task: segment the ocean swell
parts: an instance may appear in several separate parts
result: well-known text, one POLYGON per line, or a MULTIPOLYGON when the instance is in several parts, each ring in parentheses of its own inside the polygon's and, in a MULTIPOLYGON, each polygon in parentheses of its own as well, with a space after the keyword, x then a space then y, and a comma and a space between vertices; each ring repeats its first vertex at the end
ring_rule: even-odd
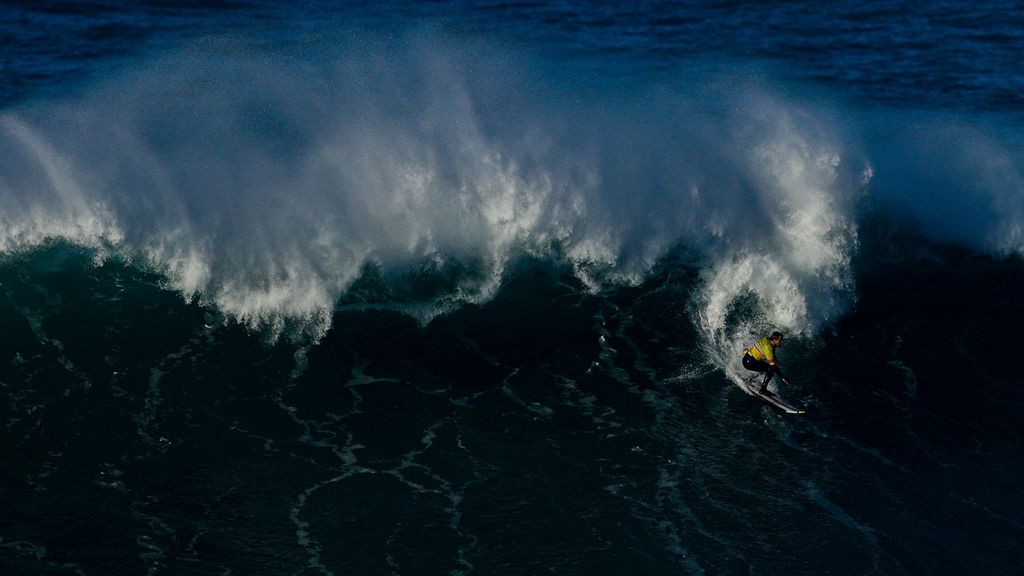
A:
MULTIPOLYGON (((757 78, 707 80, 680 69, 673 78, 626 86, 617 82, 594 83, 577 71, 530 65, 531 57, 493 46, 449 45, 430 33, 389 39, 363 37, 316 50, 260 52, 252 39, 210 39, 117 73, 60 100, 29 103, 0 113, 0 251, 14 254, 59 238, 117 255, 163 274, 169 287, 273 338, 320 339, 330 327, 336 304, 369 269, 386 279, 456 273, 416 306, 423 321, 459 302, 484 302, 496 292, 513 261, 523 255, 563 260, 591 289, 641 281, 670 250, 682 244, 701 256, 704 284, 693 297, 695 319, 718 366, 730 366, 740 344, 772 327, 807 335, 842 312, 854 296, 850 261, 857 249, 857 210, 865 197, 898 198, 889 179, 880 193, 870 133, 867 146, 850 115, 757 78)), ((1009 156, 988 166, 993 178, 1017 187, 994 197, 991 205, 1004 216, 997 247, 1020 250, 1020 178, 1009 156)))

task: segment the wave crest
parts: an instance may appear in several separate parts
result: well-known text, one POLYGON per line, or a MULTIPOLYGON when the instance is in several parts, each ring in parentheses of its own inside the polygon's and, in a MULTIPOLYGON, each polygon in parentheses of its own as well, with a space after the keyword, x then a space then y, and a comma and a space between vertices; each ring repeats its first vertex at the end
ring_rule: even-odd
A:
POLYGON ((706 280, 698 295, 699 323, 716 353, 726 358, 737 341, 769 325, 805 333, 834 315, 848 298, 850 254, 856 249, 855 202, 865 183, 864 161, 846 149, 840 124, 822 109, 784 99, 748 79, 693 86, 595 84, 571 71, 535 67, 507 51, 448 46, 427 35, 392 40, 364 39, 326 48, 316 56, 191 47, 106 79, 80 94, 5 112, 0 143, 4 153, 2 250, 11 253, 55 237, 84 245, 106 245, 164 275, 170 287, 257 330, 317 339, 329 328, 334 307, 370 266, 393 278, 431 266, 441 271, 453 263, 469 264, 474 273, 455 275, 446 295, 429 294, 422 318, 448 310, 453 302, 483 302, 493 295, 513 260, 522 255, 563 258, 589 287, 640 282, 673 247, 683 244, 705 257, 706 280), (757 295, 763 315, 745 327, 728 322, 728 309, 747 294, 757 295))

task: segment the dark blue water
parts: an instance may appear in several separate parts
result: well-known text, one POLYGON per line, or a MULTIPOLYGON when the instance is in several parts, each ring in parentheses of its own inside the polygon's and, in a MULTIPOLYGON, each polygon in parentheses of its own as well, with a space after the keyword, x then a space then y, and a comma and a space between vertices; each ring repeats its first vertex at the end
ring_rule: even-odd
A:
POLYGON ((1024 564, 1024 500, 1015 482, 1024 472, 1024 384, 1017 361, 1024 289, 1024 70, 1020 63, 1024 12, 1013 3, 785 3, 771 7, 728 2, 672 3, 386 2, 363 8, 328 2, 145 3, 96 2, 13 2, 0 16, 0 572, 8 574, 1018 574, 1024 564), (788 333, 780 355, 791 384, 772 387, 807 414, 785 415, 741 391, 743 347, 774 329, 788 333))

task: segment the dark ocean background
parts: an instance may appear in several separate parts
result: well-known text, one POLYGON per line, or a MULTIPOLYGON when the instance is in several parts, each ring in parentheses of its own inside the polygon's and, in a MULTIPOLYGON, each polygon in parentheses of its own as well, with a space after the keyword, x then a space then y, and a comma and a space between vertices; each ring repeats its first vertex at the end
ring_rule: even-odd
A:
POLYGON ((1024 568, 1024 372, 1021 368, 1024 272, 1024 7, 1018 2, 378 2, 365 7, 325 1, 239 2, 7 2, 0 21, 0 574, 322 575, 367 574, 1015 575, 1024 568), (807 414, 783 414, 740 389, 742 349, 773 329, 788 333, 780 355, 791 384, 772 387, 807 414))

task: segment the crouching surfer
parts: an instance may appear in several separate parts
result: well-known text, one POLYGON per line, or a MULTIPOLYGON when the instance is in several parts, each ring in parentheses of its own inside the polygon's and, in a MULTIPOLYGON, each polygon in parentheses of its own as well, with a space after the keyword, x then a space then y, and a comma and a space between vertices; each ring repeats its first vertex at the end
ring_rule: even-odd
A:
POLYGON ((788 380, 783 374, 780 368, 775 355, 775 349, 782 346, 783 334, 776 331, 769 336, 760 339, 752 346, 746 349, 742 361, 743 367, 751 371, 765 374, 758 392, 762 394, 766 393, 769 382, 777 374, 785 384, 789 384, 788 380))

